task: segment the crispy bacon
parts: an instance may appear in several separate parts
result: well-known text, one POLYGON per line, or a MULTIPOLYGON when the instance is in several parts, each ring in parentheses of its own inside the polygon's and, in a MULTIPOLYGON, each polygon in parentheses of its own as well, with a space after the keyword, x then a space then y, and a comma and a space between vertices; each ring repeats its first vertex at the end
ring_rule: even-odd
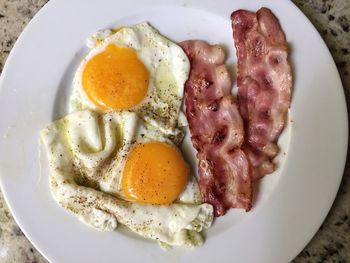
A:
POLYGON ((275 170, 275 166, 272 160, 278 153, 277 140, 285 124, 287 114, 291 99, 292 81, 292 75, 290 66, 287 60, 288 51, 285 36, 277 19, 269 9, 262 8, 255 13, 244 10, 240 10, 233 12, 231 16, 234 40, 236 48, 238 60, 238 76, 237 80, 238 88, 238 102, 239 110, 244 121, 246 135, 243 148, 249 159, 252 169, 252 173, 253 179, 258 179, 267 174, 271 173, 275 170))
POLYGON ((243 121, 231 94, 232 82, 226 66, 224 62, 225 56, 222 48, 217 45, 210 45, 203 41, 190 41, 180 43, 189 58, 191 63, 190 75, 185 85, 185 97, 186 115, 188 120, 193 146, 197 149, 199 183, 203 199, 214 206, 215 216, 224 215, 228 209, 235 207, 250 210, 252 201, 252 182, 250 174, 249 163, 246 155, 240 148, 244 139, 243 121))

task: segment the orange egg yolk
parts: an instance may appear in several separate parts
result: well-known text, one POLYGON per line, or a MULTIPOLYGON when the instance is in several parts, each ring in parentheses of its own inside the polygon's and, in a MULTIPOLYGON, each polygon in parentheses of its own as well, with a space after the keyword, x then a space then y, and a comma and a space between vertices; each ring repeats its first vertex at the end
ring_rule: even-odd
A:
POLYGON ((122 179, 122 190, 126 198, 140 203, 161 204, 169 204, 175 201, 182 192, 187 184, 189 173, 189 169, 181 155, 177 149, 165 143, 159 142, 147 142, 149 143, 138 144, 129 154, 124 169, 122 179))
POLYGON ((140 103, 147 94, 149 78, 147 69, 143 63, 138 58, 135 52, 129 48, 120 47, 111 44, 106 47, 104 51, 91 58, 87 63, 83 71, 82 78, 82 85, 87 95, 91 101, 100 108, 107 110, 114 109, 128 109, 140 103))

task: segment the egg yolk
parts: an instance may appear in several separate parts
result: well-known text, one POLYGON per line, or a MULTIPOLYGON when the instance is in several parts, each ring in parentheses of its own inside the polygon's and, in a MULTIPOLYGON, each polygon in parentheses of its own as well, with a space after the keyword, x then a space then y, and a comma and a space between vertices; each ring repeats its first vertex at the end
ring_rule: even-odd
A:
POLYGON ((82 85, 87 95, 91 101, 100 108, 107 110, 114 109, 128 109, 140 103, 147 94, 149 78, 147 69, 143 63, 138 58, 135 52, 129 48, 120 47, 111 44, 106 47, 104 51, 91 58, 87 63, 83 71, 82 78, 82 85))
POLYGON ((122 190, 127 199, 143 203, 160 204, 169 204, 175 201, 184 189, 187 183, 189 174, 189 170, 183 158, 177 149, 165 143, 159 142, 149 142, 147 143, 139 144, 129 153, 124 169, 122 179, 122 190))

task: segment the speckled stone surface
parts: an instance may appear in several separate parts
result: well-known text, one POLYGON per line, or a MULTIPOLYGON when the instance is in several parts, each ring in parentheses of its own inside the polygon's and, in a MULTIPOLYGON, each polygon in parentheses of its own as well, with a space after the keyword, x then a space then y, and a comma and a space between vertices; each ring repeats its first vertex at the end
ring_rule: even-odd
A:
MULTIPOLYGON (((341 186, 336 199, 329 214, 320 229, 308 245, 297 257, 293 262, 297 263, 312 262, 336 262, 343 263, 350 262, 350 161, 348 157, 347 163, 341 186)), ((348 105, 350 100, 350 0, 292 0, 299 7, 315 26, 325 41, 335 60, 342 79, 348 105)), ((25 26, 34 15, 47 1, 43 0, 0 0, 0 72, 13 45, 19 35, 25 26)), ((47 262, 36 250, 26 238, 15 222, 8 209, 0 193, 0 262, 9 263, 17 262, 22 263, 47 262)))

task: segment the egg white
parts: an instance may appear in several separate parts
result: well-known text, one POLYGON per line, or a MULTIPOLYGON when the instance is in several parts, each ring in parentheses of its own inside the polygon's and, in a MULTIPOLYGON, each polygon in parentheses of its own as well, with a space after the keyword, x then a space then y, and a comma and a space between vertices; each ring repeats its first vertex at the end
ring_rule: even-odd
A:
POLYGON ((107 231, 115 229, 118 221, 144 237, 158 240, 164 244, 192 247, 200 245, 203 241, 200 232, 211 225, 213 218, 213 210, 210 204, 201 204, 198 186, 195 181, 190 181, 183 194, 184 200, 180 200, 170 205, 155 205, 141 204, 125 200, 121 191, 120 180, 126 156, 134 144, 155 140, 172 144, 171 140, 163 135, 155 128, 144 123, 135 113, 126 111, 107 113, 103 114, 87 110, 73 112, 60 120, 56 121, 41 131, 41 138, 46 148, 50 167, 50 186, 54 197, 61 206, 79 216, 84 222, 97 229, 107 231))
POLYGON ((140 103, 128 110, 135 112, 142 118, 166 134, 173 134, 178 133, 177 127, 183 95, 184 84, 189 75, 190 63, 183 49, 163 36, 155 29, 146 22, 128 27, 124 27, 115 33, 109 30, 100 31, 96 33, 88 39, 88 45, 91 49, 87 56, 81 63, 76 72, 73 83, 73 92, 70 101, 70 112, 77 110, 88 109, 100 112, 104 111, 99 108, 89 99, 84 90, 82 84, 82 73, 88 61, 93 57, 103 51, 108 45, 113 44, 122 47, 127 47, 133 50, 146 67, 149 73, 149 82, 148 91, 145 97, 140 103))

